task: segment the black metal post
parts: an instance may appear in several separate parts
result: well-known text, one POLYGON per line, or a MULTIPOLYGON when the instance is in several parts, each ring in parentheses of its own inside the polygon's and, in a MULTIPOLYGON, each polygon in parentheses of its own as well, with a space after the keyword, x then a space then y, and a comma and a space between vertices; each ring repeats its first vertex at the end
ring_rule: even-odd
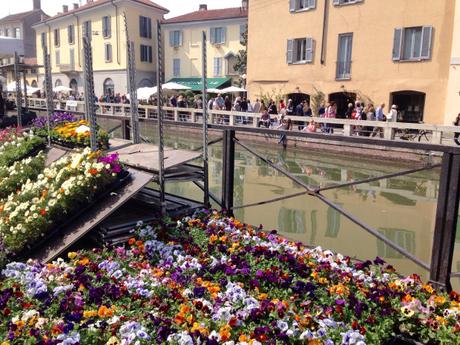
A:
POLYGON ((235 130, 224 130, 223 135, 223 153, 222 186, 222 205, 223 207, 231 216, 233 207, 234 176, 235 160, 235 130))
POLYGON ((202 99, 203 121, 203 170, 204 200, 204 207, 210 208, 209 181, 209 166, 208 147, 209 143, 208 132, 208 122, 207 99, 207 40, 206 33, 204 30, 202 33, 202 99))
POLYGON ((444 153, 442 163, 438 201, 435 224, 430 274, 430 280, 432 284, 439 288, 445 288, 448 292, 452 290, 450 279, 457 226, 460 191, 460 155, 449 153, 444 153))
POLYGON ((158 152, 159 156, 159 173, 158 177, 160 192, 161 214, 166 215, 167 208, 166 207, 165 190, 165 186, 164 143, 164 124, 163 99, 162 87, 164 75, 163 77, 163 58, 162 37, 161 22, 157 19, 157 104, 158 124, 159 144, 159 148, 158 152))

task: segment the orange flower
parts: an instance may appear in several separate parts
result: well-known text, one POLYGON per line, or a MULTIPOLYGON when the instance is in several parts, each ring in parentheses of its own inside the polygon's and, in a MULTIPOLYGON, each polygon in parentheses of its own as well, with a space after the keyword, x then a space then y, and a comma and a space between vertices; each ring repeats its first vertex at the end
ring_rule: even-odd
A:
POLYGON ((219 332, 219 336, 220 335, 222 341, 228 341, 226 340, 230 339, 231 335, 230 330, 231 332, 231 327, 228 325, 222 326, 219 332))
POLYGON ((130 238, 128 242, 129 245, 133 245, 136 241, 136 239, 134 238, 130 238))
POLYGON ((89 260, 87 257, 84 257, 84 258, 80 260, 77 262, 79 265, 83 265, 84 266, 88 265, 90 261, 89 260))
POLYGON ((44 216, 46 215, 46 210, 45 209, 41 209, 40 212, 41 215, 44 216))
POLYGON ((85 318, 89 318, 97 316, 99 314, 96 311, 92 310, 88 311, 84 311, 83 313, 83 317, 85 318))
POLYGON ((108 308, 105 306, 101 306, 98 311, 97 314, 99 317, 104 318, 112 317, 114 313, 114 310, 112 308, 108 308))
POLYGON ((92 175, 97 175, 98 173, 97 169, 92 168, 92 169, 89 170, 89 173, 92 175))

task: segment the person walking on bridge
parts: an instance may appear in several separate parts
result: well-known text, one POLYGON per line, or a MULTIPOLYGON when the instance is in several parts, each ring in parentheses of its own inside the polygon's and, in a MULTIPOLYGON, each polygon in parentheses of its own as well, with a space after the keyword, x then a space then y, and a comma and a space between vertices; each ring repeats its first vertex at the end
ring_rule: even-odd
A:
MULTIPOLYGON (((458 145, 460 145, 460 141, 458 139, 460 136, 460 132, 455 132, 454 139, 455 143, 458 145)), ((453 126, 460 126, 460 113, 459 113, 456 118, 453 124, 455 125, 453 126)))

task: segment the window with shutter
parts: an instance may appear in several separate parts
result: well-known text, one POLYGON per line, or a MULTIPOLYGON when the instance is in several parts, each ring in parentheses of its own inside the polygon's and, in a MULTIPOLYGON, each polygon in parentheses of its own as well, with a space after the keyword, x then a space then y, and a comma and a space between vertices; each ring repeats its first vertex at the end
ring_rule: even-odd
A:
POLYGON ((74 44, 75 39, 74 36, 75 36, 74 31, 74 25, 69 25, 67 30, 68 32, 68 43, 70 44, 74 44))
POLYGON ((111 35, 111 17, 109 16, 104 16, 102 21, 103 25, 103 37, 106 38, 110 37, 111 35))
POLYGON ((333 0, 333 5, 336 6, 346 5, 358 3, 365 1, 363 0, 333 0))
POLYGON ((294 44, 294 40, 288 40, 287 43, 287 62, 288 64, 292 64, 293 62, 293 54, 294 44))
POLYGON ((47 46, 46 41, 46 34, 44 31, 41 35, 41 42, 42 48, 46 46, 47 46))
POLYGON ((55 65, 59 65, 61 64, 60 59, 60 51, 56 51, 55 54, 55 65))
POLYGON ((431 52, 433 28, 432 26, 424 26, 422 27, 396 28, 395 30, 393 46, 393 53, 392 55, 393 61, 419 61, 431 59, 431 52))
POLYGON ((217 77, 221 76, 222 74, 222 58, 220 57, 215 57, 214 60, 214 76, 217 77))
POLYGON ((306 40, 306 56, 305 61, 309 63, 313 62, 313 39, 307 37, 306 40))
POLYGON ((393 52, 392 55, 393 61, 399 61, 401 58, 402 35, 403 29, 401 28, 396 28, 394 32, 393 52))
POLYGON ((423 59, 430 59, 431 57, 432 36, 433 31, 433 27, 431 26, 424 26, 422 29, 422 40, 421 53, 420 58, 423 59))
POLYGON ((112 45, 110 44, 105 44, 105 62, 111 62, 112 60, 112 45))
POLYGON ((298 12, 310 10, 316 8, 316 0, 291 0, 289 5, 290 7, 290 12, 298 12))
POLYGON ((222 27, 220 27, 210 28, 211 44, 224 44, 226 40, 226 28, 222 27))
POLYGON ((60 31, 59 29, 55 29, 54 32, 54 45, 57 47, 61 46, 60 45, 60 31))
POLYGON ((180 77, 180 59, 173 59, 173 76, 176 77, 180 77))

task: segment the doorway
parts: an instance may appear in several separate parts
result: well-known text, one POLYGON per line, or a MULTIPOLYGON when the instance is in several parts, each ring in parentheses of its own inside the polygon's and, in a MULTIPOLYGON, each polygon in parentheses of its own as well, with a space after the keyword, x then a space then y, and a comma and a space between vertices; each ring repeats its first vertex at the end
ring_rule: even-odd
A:
POLYGON ((329 102, 335 102, 337 105, 337 118, 343 118, 347 117, 345 115, 348 108, 348 104, 350 103, 355 104, 356 98, 357 97, 355 93, 347 92, 339 92, 335 93, 329 94, 329 102))
POLYGON ((298 92, 296 93, 292 93, 287 95, 288 100, 289 99, 292 99, 294 108, 303 101, 305 100, 310 106, 310 95, 298 92))
POLYGON ((404 122, 415 123, 422 122, 423 120, 426 94, 421 92, 415 91, 399 91, 391 93, 390 98, 390 104, 394 104, 398 106, 399 114, 398 121, 404 122))

